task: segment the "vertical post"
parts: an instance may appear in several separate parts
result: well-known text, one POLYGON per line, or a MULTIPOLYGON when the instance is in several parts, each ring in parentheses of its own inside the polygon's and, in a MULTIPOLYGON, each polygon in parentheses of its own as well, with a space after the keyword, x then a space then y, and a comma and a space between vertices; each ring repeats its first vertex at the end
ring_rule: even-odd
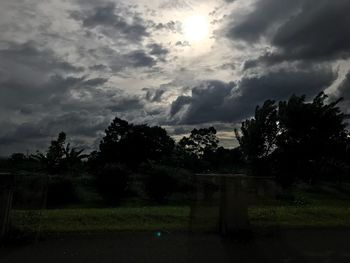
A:
POLYGON ((220 233, 223 235, 228 235, 245 230, 249 228, 247 193, 244 183, 245 178, 239 177, 225 177, 225 176, 221 178, 221 189, 220 212, 220 233))
POLYGON ((14 178, 15 177, 10 174, 0 174, 0 240, 2 240, 6 235, 7 234, 10 221, 9 220, 10 212, 12 204, 13 191, 14 183, 14 178))

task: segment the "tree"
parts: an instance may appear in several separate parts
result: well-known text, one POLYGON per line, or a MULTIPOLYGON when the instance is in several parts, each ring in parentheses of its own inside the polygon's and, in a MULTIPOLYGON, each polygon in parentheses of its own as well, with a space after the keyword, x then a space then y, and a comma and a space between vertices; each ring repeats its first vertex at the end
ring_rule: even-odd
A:
POLYGON ((242 123, 241 132, 235 131, 236 135, 246 159, 256 171, 260 172, 265 170, 264 174, 272 172, 265 168, 272 166, 280 180, 286 183, 290 183, 297 179, 312 182, 316 176, 322 176, 322 169, 327 170, 332 165, 339 162, 345 162, 347 140, 348 137, 343 120, 343 115, 337 105, 341 101, 340 99, 333 102, 327 102, 327 95, 320 93, 310 102, 305 102, 305 96, 291 96, 288 101, 280 101, 276 107, 275 101, 266 101, 262 107, 257 107, 254 118, 247 120, 242 123))
POLYGON ((255 112, 254 118, 243 121, 240 132, 235 128, 235 135, 240 144, 241 149, 247 162, 250 163, 255 175, 268 175, 270 172, 270 168, 269 155, 276 149, 276 140, 278 132, 277 109, 275 102, 271 100, 267 100, 262 107, 257 106, 255 112))
POLYGON ((106 134, 103 138, 100 144, 100 154, 101 156, 100 161, 104 163, 122 163, 134 169, 140 164, 149 160, 154 160, 158 161, 166 156, 170 155, 174 147, 174 141, 163 128, 156 126, 151 127, 147 125, 134 125, 116 117, 106 130, 106 134))
POLYGON ((213 127, 208 127, 210 128, 193 129, 189 137, 184 137, 180 140, 178 144, 183 150, 200 159, 203 158, 206 154, 210 154, 211 152, 215 152, 218 146, 219 141, 216 135, 216 129, 213 127))
POLYGON ((241 133, 235 128, 235 133, 236 137, 245 156, 248 161, 254 161, 262 158, 266 158, 274 150, 276 142, 276 138, 278 130, 277 121, 277 108, 274 101, 268 100, 261 107, 257 106, 255 112, 254 118, 246 120, 242 124, 241 129, 241 133))
POLYGON ((12 162, 14 164, 16 164, 24 162, 28 159, 26 155, 22 153, 14 153, 10 155, 9 161, 12 162))
POLYGON ((80 150, 74 147, 70 147, 70 143, 68 143, 64 149, 64 158, 61 160, 62 164, 64 170, 69 171, 75 173, 82 169, 82 160, 88 157, 90 155, 84 154, 83 155, 84 149, 80 149, 80 150))
POLYGON ((342 99, 327 103, 327 95, 321 93, 314 98, 312 102, 305 102, 305 96, 297 96, 293 95, 289 100, 280 102, 278 115, 279 123, 279 134, 277 138, 277 142, 278 152, 276 152, 277 162, 279 170, 286 174, 292 173, 297 174, 299 179, 310 182, 314 181, 316 176, 320 177, 324 171, 328 169, 329 165, 334 166, 335 163, 344 162, 346 154, 346 141, 347 133, 345 129, 344 116, 337 105, 342 99))
POLYGON ((150 198, 158 203, 164 203, 167 199, 174 191, 177 185, 177 181, 173 175, 173 171, 171 167, 164 166, 158 165, 151 165, 146 170, 146 176, 144 180, 145 191, 150 198))
POLYGON ((121 198, 125 196, 125 193, 127 189, 129 178, 130 173, 128 169, 122 165, 109 163, 103 166, 97 173, 96 179, 96 183, 97 189, 105 201, 110 204, 117 204, 120 202, 121 198))
POLYGON ((232 173, 233 171, 237 171, 242 168, 243 164, 243 158, 242 153, 239 147, 231 149, 227 149, 223 147, 219 147, 212 155, 207 157, 208 163, 209 161, 210 168, 216 171, 224 173, 232 173))
POLYGON ((193 129, 189 137, 184 137, 178 142, 177 153, 180 164, 189 169, 196 171, 207 170, 211 169, 210 165, 210 161, 217 150, 219 141, 216 135, 216 130, 213 126, 208 128, 193 129))
POLYGON ((60 173, 69 171, 73 169, 75 165, 80 164, 82 160, 88 156, 81 153, 85 150, 79 150, 76 148, 70 148, 69 142, 66 146, 66 135, 64 132, 60 132, 57 139, 52 141, 47 152, 45 154, 38 151, 38 152, 31 157, 39 161, 43 165, 45 170, 50 174, 60 173))

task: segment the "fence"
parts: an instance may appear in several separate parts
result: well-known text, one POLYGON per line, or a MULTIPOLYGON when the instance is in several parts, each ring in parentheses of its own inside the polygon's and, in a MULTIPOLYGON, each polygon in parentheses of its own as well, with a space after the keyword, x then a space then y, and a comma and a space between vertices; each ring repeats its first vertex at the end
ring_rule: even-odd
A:
POLYGON ((0 174, 0 240, 2 240, 6 235, 8 233, 10 220, 10 214, 13 196, 14 184, 14 176, 10 174, 0 174))
POLYGON ((42 214, 42 210, 46 207, 46 199, 48 184, 48 178, 46 175, 36 174, 0 174, 0 239, 2 240, 6 237, 12 239, 18 239, 29 238, 33 239, 39 238, 42 214))
POLYGON ((273 179, 268 177, 252 177, 240 174, 233 175, 227 174, 195 174, 195 192, 191 207, 191 212, 190 227, 193 232, 200 231, 213 231, 218 232, 223 235, 230 235, 245 230, 249 230, 250 224, 248 209, 251 206, 256 205, 270 199, 274 199, 276 191, 276 187, 273 179))

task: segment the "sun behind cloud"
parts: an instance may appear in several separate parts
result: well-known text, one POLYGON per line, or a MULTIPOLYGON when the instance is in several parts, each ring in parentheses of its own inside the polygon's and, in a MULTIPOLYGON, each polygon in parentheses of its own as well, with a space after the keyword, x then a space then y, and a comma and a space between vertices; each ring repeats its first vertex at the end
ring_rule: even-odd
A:
POLYGON ((197 42, 202 41, 208 38, 209 38, 209 20, 206 16, 202 15, 192 15, 185 18, 183 24, 183 29, 184 35, 187 41, 192 42, 197 42))

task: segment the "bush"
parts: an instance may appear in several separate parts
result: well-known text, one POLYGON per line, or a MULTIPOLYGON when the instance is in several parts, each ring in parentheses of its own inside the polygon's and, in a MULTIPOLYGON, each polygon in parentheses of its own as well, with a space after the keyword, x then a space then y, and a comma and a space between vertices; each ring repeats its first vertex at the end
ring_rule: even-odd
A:
POLYGON ((70 178, 68 178, 60 176, 52 176, 49 180, 48 186, 47 199, 47 205, 49 208, 62 206, 78 202, 78 196, 76 192, 76 189, 72 182, 70 178))
POLYGON ((115 204, 119 203, 121 198, 125 196, 126 191, 128 184, 129 179, 130 171, 123 166, 118 164, 106 164, 97 174, 96 179, 96 183, 97 189, 105 201, 110 204, 115 204))
POLYGON ((145 188, 145 191, 150 198, 158 203, 164 203, 169 196, 174 192, 177 183, 175 178, 171 167, 152 165, 146 173, 146 176, 144 184, 145 188))

